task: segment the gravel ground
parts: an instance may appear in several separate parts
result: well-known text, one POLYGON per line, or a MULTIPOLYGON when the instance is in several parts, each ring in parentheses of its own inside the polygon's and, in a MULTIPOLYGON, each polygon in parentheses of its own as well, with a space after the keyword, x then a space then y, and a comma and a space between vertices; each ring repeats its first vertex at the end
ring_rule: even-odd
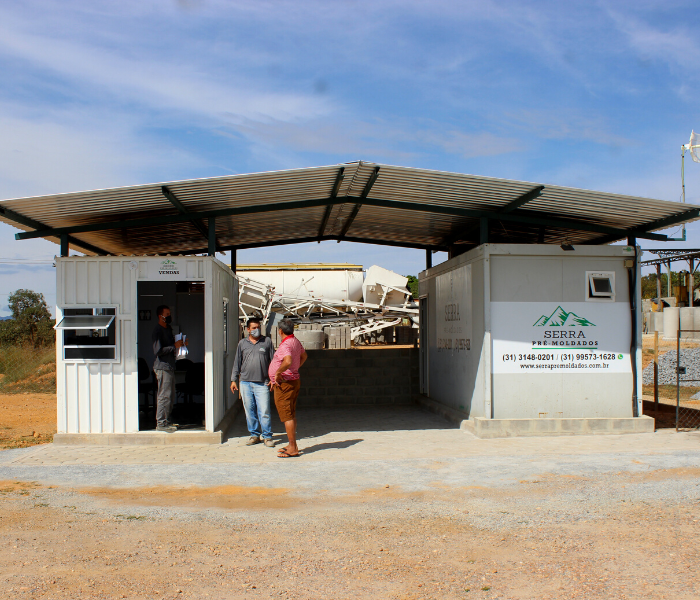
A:
MULTIPOLYGON (((680 365, 686 367, 686 374, 681 376, 681 386, 692 387, 700 387, 700 348, 690 348, 686 349, 680 348, 681 358, 680 365), (683 379, 696 381, 682 381, 683 379)), ((658 380, 660 385, 676 385, 676 376, 677 352, 675 349, 666 352, 659 357, 659 369, 658 380)), ((653 360, 643 371, 643 384, 653 384, 653 360)))
POLYGON ((506 451, 499 455, 422 459, 328 461, 258 464, 29 466, 12 463, 36 448, 0 452, 0 596, 18 598, 359 598, 434 599, 471 598, 537 599, 658 598, 691 599, 700 598, 698 534, 700 491, 700 434, 681 434, 692 449, 613 452, 592 451, 555 455, 506 451))

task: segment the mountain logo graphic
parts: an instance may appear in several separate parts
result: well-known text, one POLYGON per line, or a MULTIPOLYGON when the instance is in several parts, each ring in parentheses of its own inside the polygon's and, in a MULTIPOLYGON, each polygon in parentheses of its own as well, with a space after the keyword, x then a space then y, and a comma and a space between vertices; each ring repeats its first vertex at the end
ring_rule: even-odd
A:
POLYGON ((595 326, 595 324, 583 317, 581 317, 572 312, 567 312, 559 305, 550 316, 543 315, 532 325, 535 326, 561 327, 568 326, 595 326))
POLYGON ((165 259, 167 260, 162 261, 161 265, 165 267, 168 266, 175 266, 176 264, 175 262, 169 259, 165 259))

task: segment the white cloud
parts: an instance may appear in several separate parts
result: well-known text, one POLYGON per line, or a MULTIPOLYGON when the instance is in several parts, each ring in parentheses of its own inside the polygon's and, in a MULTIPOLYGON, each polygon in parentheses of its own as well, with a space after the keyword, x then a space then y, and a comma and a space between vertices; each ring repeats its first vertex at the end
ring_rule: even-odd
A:
POLYGON ((0 146, 0 198, 36 195, 100 188, 136 183, 148 178, 145 173, 202 162, 199 158, 179 150, 160 147, 146 139, 137 140, 138 120, 126 115, 113 113, 108 116, 85 109, 81 111, 61 110, 30 111, 7 103, 0 103, 0 130, 3 142, 0 146))
MULTIPOLYGON (((689 23, 675 23, 673 27, 669 27, 665 29, 655 24, 647 23, 635 15, 612 10, 608 13, 616 25, 625 36, 631 48, 640 56, 647 59, 660 60, 675 68, 681 68, 684 72, 696 74, 700 71, 700 41, 697 34, 697 28, 691 28, 689 23)), ((679 15, 684 12, 681 8, 679 15)))
POLYGON ((46 69, 69 80, 79 87, 95 94, 102 88, 114 99, 139 104, 153 109, 183 111, 212 118, 267 120, 272 119, 286 120, 321 116, 329 112, 328 100, 312 94, 256 90, 255 83, 242 76, 229 73, 222 79, 215 77, 215 73, 202 73, 198 68, 196 59, 188 63, 159 60, 151 57, 124 52, 109 51, 97 45, 45 35, 39 36, 4 25, 0 21, 0 48, 15 59, 29 62, 36 69, 46 69))

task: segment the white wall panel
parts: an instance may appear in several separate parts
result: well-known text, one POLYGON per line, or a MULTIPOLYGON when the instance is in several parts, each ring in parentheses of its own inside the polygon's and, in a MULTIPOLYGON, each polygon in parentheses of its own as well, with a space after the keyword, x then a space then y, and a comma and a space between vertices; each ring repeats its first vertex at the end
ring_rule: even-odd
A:
POLYGON ((57 278, 62 280, 63 285, 62 286, 64 295, 62 299, 57 296, 57 304, 76 305, 76 296, 75 275, 76 263, 73 261, 69 262, 61 261, 57 265, 57 278))
POLYGON ((87 304, 99 304, 100 300, 100 286, 99 267, 99 263, 94 261, 88 261, 87 266, 88 292, 87 304))
POLYGON ((99 261, 99 304, 110 304, 112 300, 111 291, 111 264, 107 261, 99 261))
POLYGON ((85 305, 87 302, 88 288, 87 265, 87 261, 81 260, 76 262, 76 278, 75 282, 76 298, 76 304, 81 305, 85 305))

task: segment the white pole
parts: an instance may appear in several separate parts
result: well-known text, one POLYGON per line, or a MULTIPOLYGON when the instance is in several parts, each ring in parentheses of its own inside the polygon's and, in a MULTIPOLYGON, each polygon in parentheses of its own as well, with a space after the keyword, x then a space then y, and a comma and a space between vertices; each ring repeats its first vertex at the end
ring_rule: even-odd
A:
MULTIPOLYGON (((685 203, 686 201, 685 189, 684 176, 684 155, 686 150, 686 146, 684 144, 682 147, 682 155, 681 153, 682 161, 682 166, 681 170, 682 180, 682 202, 685 203)), ((685 238, 685 222, 682 226, 682 238, 685 238)))

